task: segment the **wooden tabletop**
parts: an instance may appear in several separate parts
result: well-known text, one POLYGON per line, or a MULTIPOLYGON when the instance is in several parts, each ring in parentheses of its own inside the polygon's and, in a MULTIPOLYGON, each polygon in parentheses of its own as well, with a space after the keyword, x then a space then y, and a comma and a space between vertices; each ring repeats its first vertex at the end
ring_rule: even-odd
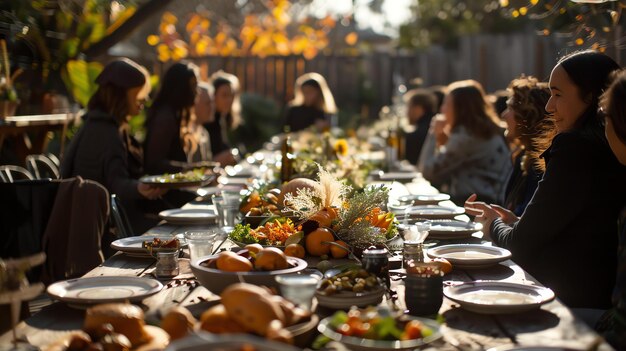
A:
MULTIPOLYGON (((485 315, 463 310, 455 303, 445 298, 439 312, 445 320, 441 330, 444 337, 423 348, 427 350, 483 350, 496 347, 503 348, 525 345, 553 346, 581 350, 613 350, 599 335, 573 316, 570 310, 557 299, 533 311, 507 315, 485 315)), ((151 324, 158 324, 159 318, 171 306, 186 306, 197 317, 220 298, 198 284, 189 268, 189 260, 184 258, 180 260, 180 274, 173 279, 162 280, 164 287, 160 292, 144 300, 142 306, 146 311, 146 321, 151 324)), ((72 308, 61 302, 46 307, 39 313, 19 324, 17 334, 34 345, 42 347, 75 330, 81 329, 85 311, 72 308)), ((453 284, 478 280, 493 280, 540 285, 537 281, 512 261, 508 260, 490 268, 474 270, 455 269, 444 277, 444 284, 453 284)), ((154 258, 134 258, 118 253, 87 274, 86 277, 113 276, 154 277, 154 258)), ((177 234, 188 230, 208 228, 204 226, 189 227, 183 226, 159 225, 146 234, 177 234)), ((400 279, 392 280, 392 289, 397 292, 398 298, 395 302, 399 308, 404 309, 404 282, 400 279)), ((479 236, 461 241, 438 241, 437 245, 462 242, 482 242, 479 236)), ((11 332, 0 336, 0 344, 8 344, 11 340, 11 332)), ((323 317, 332 312, 319 308, 318 313, 323 317)), ((309 265, 315 265, 318 259, 310 258, 309 265)))

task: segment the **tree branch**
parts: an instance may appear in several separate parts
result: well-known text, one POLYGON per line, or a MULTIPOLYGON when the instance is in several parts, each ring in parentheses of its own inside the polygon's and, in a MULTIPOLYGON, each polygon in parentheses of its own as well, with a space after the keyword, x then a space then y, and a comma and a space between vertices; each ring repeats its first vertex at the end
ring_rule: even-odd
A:
POLYGON ((133 15, 118 28, 114 31, 89 47, 82 53, 88 57, 92 57, 102 55, 110 48, 131 34, 136 28, 153 15, 167 6, 173 0, 148 0, 145 4, 141 5, 133 15))

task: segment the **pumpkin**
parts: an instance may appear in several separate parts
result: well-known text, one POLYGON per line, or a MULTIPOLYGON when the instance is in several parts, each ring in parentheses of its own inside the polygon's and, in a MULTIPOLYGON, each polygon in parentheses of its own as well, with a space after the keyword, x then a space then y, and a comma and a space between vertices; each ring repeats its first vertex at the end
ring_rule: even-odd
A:
POLYGON ((330 227, 332 223, 332 222, 337 216, 336 210, 331 208, 325 208, 317 212, 308 219, 311 220, 315 221, 319 223, 320 227, 330 227))
POLYGON ((311 179, 303 178, 296 178, 283 185, 281 192, 279 196, 277 196, 277 201, 279 205, 284 205, 285 195, 290 194, 296 195, 298 189, 305 188, 311 189, 311 190, 315 191, 319 188, 319 184, 311 179))

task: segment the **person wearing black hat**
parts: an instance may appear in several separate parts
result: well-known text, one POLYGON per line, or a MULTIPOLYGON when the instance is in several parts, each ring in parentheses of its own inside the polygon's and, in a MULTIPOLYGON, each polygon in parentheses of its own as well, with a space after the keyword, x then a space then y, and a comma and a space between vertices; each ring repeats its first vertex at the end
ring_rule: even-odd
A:
POLYGON ((106 187, 109 192, 117 195, 125 208, 135 233, 142 233, 156 224, 156 220, 151 219, 144 214, 142 202, 159 198, 164 194, 164 190, 156 188, 140 183, 137 179, 143 175, 143 162, 140 145, 130 136, 128 121, 129 117, 139 114, 143 106, 143 102, 150 90, 147 70, 131 60, 123 58, 113 61, 107 65, 95 80, 99 87, 89 101, 86 114, 82 116, 84 123, 71 141, 61 163, 61 177, 66 178, 77 176, 96 181, 106 187))

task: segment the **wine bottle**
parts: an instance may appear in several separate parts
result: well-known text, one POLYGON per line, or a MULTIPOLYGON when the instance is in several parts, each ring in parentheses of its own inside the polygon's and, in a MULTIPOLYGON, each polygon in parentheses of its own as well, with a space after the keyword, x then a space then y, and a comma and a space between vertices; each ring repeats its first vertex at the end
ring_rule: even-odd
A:
POLYGON ((293 148, 291 142, 290 128, 287 125, 284 130, 284 137, 281 149, 281 171, 280 175, 282 183, 288 182, 293 175, 293 160, 294 156, 293 153, 293 148))

